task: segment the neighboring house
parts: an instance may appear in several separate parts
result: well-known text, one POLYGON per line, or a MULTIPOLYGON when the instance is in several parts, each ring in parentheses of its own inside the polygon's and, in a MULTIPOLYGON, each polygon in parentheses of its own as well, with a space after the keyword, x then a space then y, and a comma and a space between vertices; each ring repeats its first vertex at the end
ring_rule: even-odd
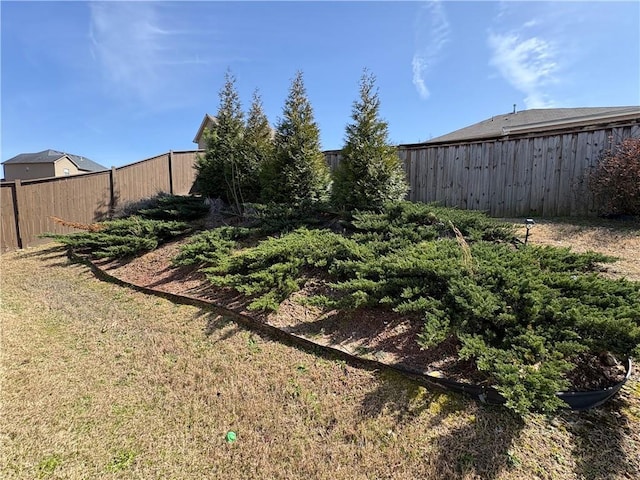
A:
POLYGON ((41 152, 33 153, 23 153, 3 162, 4 170, 4 179, 8 181, 18 179, 22 180, 55 177, 67 176, 107 170, 107 168, 92 161, 84 157, 49 149, 41 152))
POLYGON ((626 106, 622 107, 595 107, 534 109, 519 111, 498 115, 472 125, 432 139, 421 144, 427 145, 438 144, 448 144, 462 142, 502 139, 506 139, 514 136, 571 129, 599 127, 632 121, 640 121, 640 106, 626 106))
POLYGON ((217 118, 207 113, 204 118, 193 141, 195 143, 198 145, 198 149, 206 149, 206 144, 204 134, 206 130, 211 129, 217 122, 217 118))
MULTIPOLYGON (((206 149, 206 143, 204 134, 206 130, 211 129, 217 122, 216 117, 209 114, 206 114, 198 130, 193 142, 197 144, 199 149, 203 150, 206 149)), ((275 136, 275 130, 270 126, 272 138, 275 136)))

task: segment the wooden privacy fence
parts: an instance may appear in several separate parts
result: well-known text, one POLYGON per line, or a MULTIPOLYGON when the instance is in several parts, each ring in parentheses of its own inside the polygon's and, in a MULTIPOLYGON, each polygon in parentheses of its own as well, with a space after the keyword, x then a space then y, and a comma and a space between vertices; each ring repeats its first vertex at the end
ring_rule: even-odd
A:
MULTIPOLYGON (((637 122, 605 128, 540 134, 463 143, 403 145, 398 146, 398 153, 404 167, 410 187, 409 201, 438 202, 446 206, 485 211, 494 217, 596 215, 597 209, 587 184, 587 176, 603 153, 627 138, 640 138, 640 125, 637 122)), ((329 167, 334 170, 340 161, 340 151, 325 152, 329 167)))
MULTIPOLYGON (((485 211, 497 217, 594 215, 598 211, 587 186, 587 175, 603 153, 627 138, 640 138, 640 126, 638 120, 613 126, 508 137, 467 143, 402 145, 397 148, 410 185, 409 200, 440 203, 444 205, 485 211)), ((198 151, 172 152, 108 171, 67 177, 0 183, 1 243, 2 252, 33 245, 39 242, 38 235, 45 232, 66 233, 74 230, 52 222, 52 215, 80 223, 91 223, 103 219, 116 208, 160 193, 189 194, 197 174, 193 167, 198 151)), ((332 170, 340 161, 340 151, 327 151, 324 156, 332 170)))
POLYGON ((34 245, 43 241, 37 237, 44 232, 66 233, 76 230, 54 223, 52 216, 79 223, 91 223, 102 220, 112 211, 131 202, 154 196, 159 193, 188 194, 195 180, 194 164, 198 151, 174 151, 132 164, 106 171, 65 177, 7 182, 0 183, 0 220, 1 248, 3 252, 34 245))

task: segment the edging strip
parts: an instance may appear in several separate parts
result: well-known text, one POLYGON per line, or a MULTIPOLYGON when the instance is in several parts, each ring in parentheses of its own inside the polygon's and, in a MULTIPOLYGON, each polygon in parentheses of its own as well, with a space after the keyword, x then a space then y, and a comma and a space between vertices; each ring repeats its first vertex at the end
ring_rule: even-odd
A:
MULTIPOLYGON (((495 388, 453 381, 445 378, 433 377, 423 372, 399 365, 387 364, 379 361, 356 356, 337 348, 319 344, 300 336, 292 334, 272 325, 257 320, 252 317, 236 312, 218 304, 190 296, 174 294, 127 282, 108 273, 93 263, 89 258, 79 255, 69 248, 66 253, 72 261, 87 265, 99 279, 141 292, 146 294, 164 298, 174 303, 189 305, 218 313, 232 318, 250 329, 257 330, 290 345, 304 349, 336 356, 350 363, 364 367, 370 370, 388 370, 396 372, 422 384, 469 395, 484 403, 496 405, 502 405, 507 401, 495 388)), ((615 395, 631 376, 632 367, 631 360, 627 358, 626 375, 624 380, 613 386, 602 390, 583 392, 557 392, 557 396, 568 404, 568 408, 575 410, 585 410, 599 406, 615 395)))

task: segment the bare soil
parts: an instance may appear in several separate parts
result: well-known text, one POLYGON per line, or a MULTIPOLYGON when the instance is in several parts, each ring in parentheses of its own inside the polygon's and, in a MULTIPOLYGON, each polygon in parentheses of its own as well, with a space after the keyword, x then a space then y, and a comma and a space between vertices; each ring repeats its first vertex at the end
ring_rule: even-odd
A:
MULTIPOLYGON (((402 315, 378 309, 360 309, 353 311, 325 311, 304 304, 304 298, 327 290, 326 284, 320 279, 310 278, 302 289, 283 303, 277 313, 261 314, 246 309, 251 300, 233 290, 210 286, 203 274, 194 269, 172 266, 171 261, 188 238, 167 245, 125 263, 103 261, 97 264, 113 276, 137 285, 205 300, 278 327, 288 332, 354 355, 404 367, 420 372, 464 382, 483 384, 489 381, 485 374, 476 370, 473 363, 460 361, 457 357, 459 346, 455 340, 449 339, 436 347, 423 351, 416 341, 423 325, 421 317, 402 315)), ((615 263, 602 265, 603 275, 640 281, 640 227, 637 222, 610 221, 595 219, 541 221, 531 229, 528 241, 535 244, 569 247, 576 252, 595 251, 620 258, 615 263)), ((587 390, 608 387, 621 381, 625 374, 623 359, 616 359, 613 364, 607 365, 604 356, 581 356, 575 370, 568 375, 572 390, 587 390)), ((525 237, 525 228, 522 224, 517 233, 520 238, 525 237)), ((508 220, 517 225, 521 225, 520 221, 508 220)))

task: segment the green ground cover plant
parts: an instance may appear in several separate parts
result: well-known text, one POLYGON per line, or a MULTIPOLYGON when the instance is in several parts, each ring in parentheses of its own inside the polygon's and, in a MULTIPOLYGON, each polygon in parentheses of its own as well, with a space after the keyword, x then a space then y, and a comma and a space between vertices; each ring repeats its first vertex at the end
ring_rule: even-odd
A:
POLYGON ((56 218, 57 223, 79 229, 84 231, 67 234, 56 234, 48 233, 41 236, 45 238, 50 238, 82 253, 87 253, 97 258, 109 258, 113 259, 130 257, 140 253, 153 250, 163 243, 193 231, 190 222, 203 218, 209 210, 202 197, 173 195, 161 193, 157 196, 128 204, 115 213, 113 219, 88 225, 71 222, 56 218))
POLYGON ((400 202, 387 205, 381 212, 355 211, 350 220, 336 223, 340 228, 328 229, 321 222, 314 229, 308 225, 277 236, 261 236, 259 223, 251 230, 216 230, 203 234, 186 247, 175 262, 182 264, 200 264, 213 284, 232 287, 243 294, 255 297, 250 307, 257 310, 275 310, 282 301, 300 288, 311 275, 328 279, 336 295, 314 297, 311 302, 329 308, 357 309, 364 306, 422 315, 425 321, 423 332, 417 340, 426 349, 452 337, 460 344, 459 358, 474 361, 477 367, 506 398, 508 407, 522 414, 532 410, 551 412, 562 406, 555 393, 568 387, 566 376, 580 353, 608 351, 622 357, 640 354, 640 289, 637 283, 624 280, 612 280, 599 275, 600 264, 613 259, 596 253, 573 253, 567 248, 514 245, 512 228, 480 213, 449 209, 427 204, 400 202), (254 235, 251 246, 234 244, 240 237, 254 235))
POLYGON ((107 221, 91 225, 91 230, 67 234, 43 234, 43 238, 50 238, 71 248, 78 252, 90 254, 96 258, 109 258, 113 259, 129 257, 144 252, 153 250, 164 243, 179 236, 184 235, 192 229, 189 223, 176 221, 149 220, 138 216, 132 216, 127 218, 107 221))
POLYGON ((129 202, 120 207, 116 208, 109 219, 118 219, 130 217, 136 215, 146 219, 161 220, 191 221, 204 217, 210 210, 203 197, 184 195, 173 195, 165 193, 161 193, 153 197, 133 202, 129 202))
POLYGON ((151 200, 151 201, 146 207, 134 211, 135 214, 146 219, 170 221, 191 221, 199 219, 203 217, 208 213, 209 209, 202 197, 192 196, 168 195, 159 195, 151 200))

